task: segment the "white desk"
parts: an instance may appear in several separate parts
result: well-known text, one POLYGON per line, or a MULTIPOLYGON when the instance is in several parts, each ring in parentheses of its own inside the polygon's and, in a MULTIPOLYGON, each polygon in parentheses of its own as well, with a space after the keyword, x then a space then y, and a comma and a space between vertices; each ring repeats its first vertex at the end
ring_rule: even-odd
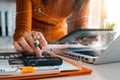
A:
POLYGON ((77 76, 67 77, 58 77, 54 78, 44 79, 45 80, 120 80, 120 73, 119 69, 120 67, 120 63, 115 63, 111 64, 99 65, 86 64, 82 65, 88 68, 93 70, 92 74, 88 75, 77 76))
MULTIPOLYGON (((83 66, 87 67, 88 68, 93 70, 92 74, 88 75, 83 75, 67 77, 59 77, 51 78, 41 79, 44 80, 120 80, 120 62, 118 63, 104 64, 100 65, 96 65, 84 63, 83 66)), ((11 38, 0 38, 0 48, 3 47, 7 47, 8 48, 12 43, 11 42, 11 38)), ((74 59, 73 61, 75 61, 74 59)), ((39 80, 38 78, 37 80, 39 80)))

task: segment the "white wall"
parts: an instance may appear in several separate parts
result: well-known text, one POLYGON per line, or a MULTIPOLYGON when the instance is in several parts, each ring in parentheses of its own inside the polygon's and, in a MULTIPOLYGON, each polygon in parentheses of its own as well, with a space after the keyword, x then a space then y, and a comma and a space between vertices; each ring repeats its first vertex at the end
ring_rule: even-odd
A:
POLYGON ((99 28, 100 26, 102 21, 101 16, 102 15, 101 12, 102 14, 101 10, 103 5, 102 2, 104 0, 91 0, 90 3, 89 8, 88 21, 88 28, 99 28))
POLYGON ((17 0, 0 0, 0 10, 4 10, 4 11, 8 10, 10 11, 13 10, 11 11, 15 10, 15 1, 17 0))

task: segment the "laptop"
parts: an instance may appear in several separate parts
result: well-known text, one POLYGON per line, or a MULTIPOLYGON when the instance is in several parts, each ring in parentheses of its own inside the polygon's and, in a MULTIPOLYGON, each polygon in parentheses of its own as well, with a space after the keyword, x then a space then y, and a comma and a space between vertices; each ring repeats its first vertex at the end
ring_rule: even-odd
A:
POLYGON ((74 48, 72 47, 68 48, 70 47, 61 50, 61 53, 58 54, 69 57, 75 59, 79 59, 85 62, 93 64, 103 64, 108 63, 119 62, 120 60, 120 35, 115 39, 104 49, 105 48, 101 49, 96 47, 82 47, 74 48))

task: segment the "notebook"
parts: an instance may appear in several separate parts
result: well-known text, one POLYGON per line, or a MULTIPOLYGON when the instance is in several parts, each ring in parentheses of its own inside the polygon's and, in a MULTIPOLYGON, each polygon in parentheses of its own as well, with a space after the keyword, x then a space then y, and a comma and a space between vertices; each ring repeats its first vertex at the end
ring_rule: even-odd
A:
POLYGON ((98 49, 94 47, 95 48, 91 47, 83 47, 73 48, 69 48, 69 47, 62 50, 61 49, 61 53, 58 54, 69 57, 75 59, 80 59, 85 62, 95 64, 103 64, 108 63, 119 62, 120 60, 120 34, 116 39, 111 42, 104 50, 104 48, 102 49, 98 47, 100 49, 98 49))

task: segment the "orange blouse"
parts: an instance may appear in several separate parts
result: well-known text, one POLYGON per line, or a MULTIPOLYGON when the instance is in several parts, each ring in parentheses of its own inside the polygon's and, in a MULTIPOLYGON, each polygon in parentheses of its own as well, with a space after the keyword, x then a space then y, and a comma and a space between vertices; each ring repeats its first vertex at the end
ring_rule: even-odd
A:
POLYGON ((65 35, 67 34, 67 28, 68 26, 66 21, 67 19, 71 14, 73 10, 74 2, 74 0, 48 0, 47 5, 46 5, 41 1, 43 0, 16 0, 17 11, 16 18, 16 27, 14 36, 14 40, 18 40, 25 32, 31 32, 29 31, 34 30, 42 32, 42 33, 48 42, 53 42, 59 39, 65 35))

